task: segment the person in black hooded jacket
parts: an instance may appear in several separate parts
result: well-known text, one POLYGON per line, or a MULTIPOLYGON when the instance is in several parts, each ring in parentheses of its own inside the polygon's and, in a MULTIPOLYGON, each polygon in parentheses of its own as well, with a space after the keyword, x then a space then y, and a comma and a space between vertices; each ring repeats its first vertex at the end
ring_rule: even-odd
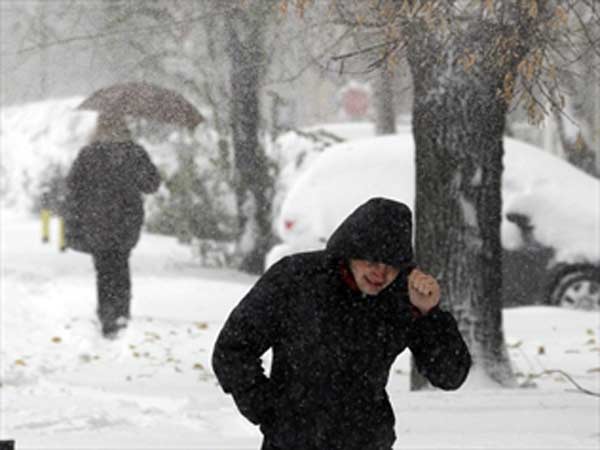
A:
POLYGON ((408 347, 414 356, 418 370, 435 386, 445 390, 456 390, 466 379, 471 363, 471 357, 452 315, 439 307, 440 289, 435 279, 417 268, 413 261, 411 211, 406 205, 389 199, 373 198, 356 209, 333 233, 324 250, 297 254, 283 258, 263 275, 230 314, 217 339, 212 356, 213 369, 224 391, 232 395, 240 412, 253 423, 259 425, 264 437, 262 450, 390 450, 395 440, 393 412, 385 389, 392 364, 397 356, 408 347), (273 349, 270 377, 265 376, 260 357, 268 348, 273 349))
POLYGON ((67 194, 65 204, 66 246, 92 255, 96 273, 97 297, 98 304, 97 312, 104 338, 115 338, 121 328, 125 328, 130 317, 131 285, 129 262, 130 253, 138 242, 144 218, 142 193, 154 193, 160 185, 160 175, 145 149, 133 141, 124 118, 101 114, 91 143, 81 149, 67 176, 67 194))

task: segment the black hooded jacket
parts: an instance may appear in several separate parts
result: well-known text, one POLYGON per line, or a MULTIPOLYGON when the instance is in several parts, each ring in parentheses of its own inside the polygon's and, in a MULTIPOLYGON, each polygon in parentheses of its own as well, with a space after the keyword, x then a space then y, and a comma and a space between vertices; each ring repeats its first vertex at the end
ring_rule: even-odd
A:
POLYGON ((376 450, 391 449, 395 440, 393 412, 385 389, 392 363, 407 346, 414 354, 418 369, 433 385, 446 390, 457 389, 466 378, 472 361, 452 315, 437 308, 416 319, 408 298, 407 277, 412 269, 411 226, 410 210, 404 205, 387 199, 373 199, 360 207, 339 226, 330 239, 326 250, 295 255, 282 259, 265 273, 231 313, 218 338, 213 353, 213 368, 224 391, 232 394, 241 413, 260 427, 265 437, 262 449, 299 450, 376 450), (403 268, 396 280, 376 296, 366 296, 355 289, 344 279, 348 258, 373 260, 403 268), (272 364, 270 377, 265 374, 259 357, 272 347, 272 364))
POLYGON ((83 148, 74 162, 67 177, 67 192, 65 217, 67 245, 77 250, 94 253, 110 250, 129 252, 138 242, 144 218, 142 194, 156 191, 160 183, 160 175, 144 148, 131 141, 124 142, 97 142, 83 148))

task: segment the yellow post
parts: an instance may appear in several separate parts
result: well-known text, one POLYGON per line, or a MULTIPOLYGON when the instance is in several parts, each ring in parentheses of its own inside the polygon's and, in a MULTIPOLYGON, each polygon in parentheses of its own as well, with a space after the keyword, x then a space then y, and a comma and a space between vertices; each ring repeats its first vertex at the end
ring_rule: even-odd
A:
POLYGON ((50 218, 51 213, 49 209, 42 208, 40 214, 41 214, 42 232, 42 242, 47 243, 49 240, 50 218))
POLYGON ((59 250, 62 252, 66 250, 65 229, 65 223, 63 217, 58 217, 59 227, 59 234, 58 238, 59 246, 59 250))

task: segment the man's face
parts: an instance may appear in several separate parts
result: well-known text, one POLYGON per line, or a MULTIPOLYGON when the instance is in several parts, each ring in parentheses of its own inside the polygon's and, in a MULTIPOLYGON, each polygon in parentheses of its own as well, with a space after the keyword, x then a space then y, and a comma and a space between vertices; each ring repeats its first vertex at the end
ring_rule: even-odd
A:
POLYGON ((401 270, 395 267, 382 263, 356 259, 350 259, 350 268, 356 283, 361 292, 368 295, 376 295, 388 286, 395 280, 401 270))

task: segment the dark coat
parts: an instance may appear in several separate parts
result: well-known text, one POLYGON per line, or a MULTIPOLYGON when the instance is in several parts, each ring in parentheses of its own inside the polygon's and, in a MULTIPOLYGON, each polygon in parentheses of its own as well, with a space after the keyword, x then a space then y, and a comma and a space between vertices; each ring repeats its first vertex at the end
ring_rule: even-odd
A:
POLYGON ((344 260, 348 257, 363 259, 366 254, 384 259, 391 255, 390 248, 405 249, 410 238, 410 224, 404 228, 407 208, 386 200, 378 199, 360 208, 339 227, 326 250, 287 256, 268 270, 232 312, 218 337, 213 354, 213 368, 224 391, 232 394, 239 409, 252 423, 259 424, 265 437, 263 449, 331 450, 336 449, 353 450, 390 449, 395 440, 393 412, 385 389, 392 363, 407 346, 413 352, 419 370, 433 385, 443 389, 456 389, 464 382, 470 366, 470 355, 451 315, 437 307, 424 317, 416 318, 408 299, 407 278, 412 266, 407 264, 395 281, 377 296, 366 296, 354 289, 343 277, 348 274, 344 260), (259 357, 270 347, 273 353, 270 377, 265 376, 259 357), (361 248, 358 236, 373 233, 381 239, 364 239, 373 247, 361 248))
POLYGON ((160 176, 144 148, 130 141, 114 143, 96 142, 83 148, 74 162, 67 177, 67 190, 65 218, 67 246, 86 252, 93 253, 111 250, 129 251, 137 244, 144 219, 143 201, 140 193, 152 193, 158 189, 160 182, 160 176))

